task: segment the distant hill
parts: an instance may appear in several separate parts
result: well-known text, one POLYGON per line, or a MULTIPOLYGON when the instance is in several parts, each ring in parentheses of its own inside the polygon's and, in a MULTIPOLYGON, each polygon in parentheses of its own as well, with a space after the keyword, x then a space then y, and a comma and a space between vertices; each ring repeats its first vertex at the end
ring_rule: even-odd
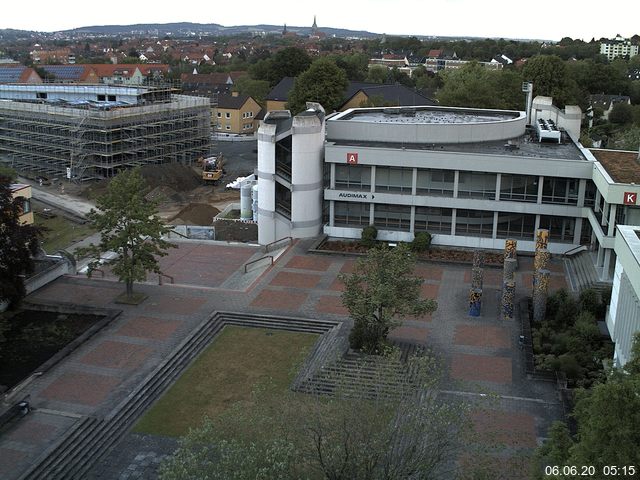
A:
MULTIPOLYGON (((264 24, 256 25, 225 26, 213 23, 205 24, 186 22, 179 23, 155 24, 113 25, 90 26, 67 30, 59 33, 73 34, 118 35, 147 35, 151 34, 159 36, 171 35, 176 36, 187 36, 210 35, 214 36, 225 35, 233 35, 251 33, 258 34, 263 33, 280 33, 283 29, 283 25, 268 25, 264 24)), ((332 28, 320 28, 327 36, 373 38, 381 35, 371 32, 332 28)), ((312 27, 297 27, 288 25, 286 30, 304 35, 309 35, 312 27)))

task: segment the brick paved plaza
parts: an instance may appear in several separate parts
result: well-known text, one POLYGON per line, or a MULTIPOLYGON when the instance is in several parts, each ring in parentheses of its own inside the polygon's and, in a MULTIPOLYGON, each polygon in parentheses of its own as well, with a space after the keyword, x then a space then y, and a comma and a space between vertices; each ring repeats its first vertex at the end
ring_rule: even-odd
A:
MULTIPOLYGON (((29 296, 30 301, 55 301, 122 309, 121 315, 51 370, 25 387, 23 394, 30 394, 35 410, 0 438, 0 478, 13 480, 48 447, 85 415, 103 418, 198 325, 215 311, 262 313, 349 321, 340 297, 343 286, 337 275, 353 271, 354 257, 338 255, 317 255, 306 253, 312 241, 297 241, 264 273, 254 275, 253 283, 242 283, 244 263, 263 255, 257 247, 216 244, 182 243, 161 261, 165 272, 174 277, 175 284, 158 285, 157 276, 150 276, 148 283, 136 285, 134 289, 149 295, 139 306, 117 305, 113 300, 125 289, 108 274, 104 277, 65 276, 29 296)), ((475 318, 468 316, 468 294, 471 266, 420 263, 416 270, 424 279, 422 295, 438 300, 439 310, 427 317, 406 319, 401 326, 391 332, 391 338, 427 345, 442 357, 448 371, 447 394, 457 398, 480 399, 487 392, 496 394, 487 411, 478 411, 472 416, 478 434, 515 448, 533 448, 545 434, 547 426, 560 415, 561 409, 552 385, 530 382, 524 378, 521 353, 517 345, 519 325, 501 320, 499 313, 501 270, 486 269, 481 317, 475 318)), ((143 460, 155 468, 157 458, 175 446, 175 441, 133 440, 135 434, 128 434, 110 455, 95 468, 91 478, 118 478, 143 460)), ((531 291, 531 262, 524 257, 516 276, 518 296, 525 296, 531 291)), ((566 285, 561 264, 552 263, 552 289, 566 285)), ((154 478, 149 469, 145 477, 154 478)))

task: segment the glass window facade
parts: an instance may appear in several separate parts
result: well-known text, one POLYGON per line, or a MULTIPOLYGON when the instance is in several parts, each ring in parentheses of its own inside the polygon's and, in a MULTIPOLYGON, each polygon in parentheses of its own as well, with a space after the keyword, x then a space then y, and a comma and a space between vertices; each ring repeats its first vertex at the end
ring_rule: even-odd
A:
POLYGON ((493 212, 480 210, 473 210, 457 209, 456 220, 455 235, 461 236, 492 237, 493 229, 493 222, 494 216, 493 212))
POLYGON ((415 232, 426 231, 430 233, 437 233, 450 235, 451 233, 452 209, 448 208, 428 207, 416 207, 415 212, 415 221, 414 228, 415 232))
POLYGON ((535 233, 535 215, 531 214, 527 214, 504 212, 498 213, 497 238, 510 238, 526 240, 533 240, 535 233))
POLYGON ((492 173, 476 172, 460 171, 459 176, 458 193, 458 197, 493 199, 495 199, 496 193, 496 174, 492 173))
POLYGON ((376 182, 376 192, 397 192, 407 194, 411 194, 412 189, 413 169, 409 168, 391 167, 377 167, 375 176, 376 182))
POLYGON ((534 203, 537 202, 537 198, 539 177, 527 175, 520 175, 502 174, 501 177, 500 196, 500 200, 509 201, 530 202, 534 203))
POLYGON ((374 207, 374 225, 378 228, 388 230, 410 231, 411 206, 396 205, 376 204, 374 207))
POLYGON ((367 166, 353 165, 346 165, 336 164, 335 169, 335 188, 343 190, 362 190, 369 191, 371 186, 371 167, 367 166))
POLYGON ((336 201, 334 204, 334 225, 344 227, 360 227, 370 225, 369 218, 370 205, 367 203, 343 202, 336 201))
MULTIPOLYGON (((556 216, 552 216, 540 215, 540 224, 539 228, 544 229, 548 229, 550 240, 560 243, 573 243, 573 240, 575 228, 575 218, 556 216)), ((588 224, 588 219, 584 221, 588 224)))
POLYGON ((577 205, 578 201, 578 188, 579 180, 577 179, 550 177, 544 177, 542 203, 555 204, 577 205))
POLYGON ((417 195, 429 195, 453 197, 455 172, 451 171, 435 169, 418 169, 417 176, 417 195))

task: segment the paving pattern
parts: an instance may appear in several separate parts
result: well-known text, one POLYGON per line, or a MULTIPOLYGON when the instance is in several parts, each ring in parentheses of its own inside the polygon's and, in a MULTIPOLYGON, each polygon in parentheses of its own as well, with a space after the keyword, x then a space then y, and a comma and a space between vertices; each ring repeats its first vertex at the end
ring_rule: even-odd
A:
MULTIPOLYGON (((314 318, 349 320, 340 298, 343 286, 337 275, 353 271, 355 259, 340 255, 321 256, 306 253, 312 241, 298 241, 288 248, 269 269, 243 283, 243 264, 263 255, 257 247, 191 243, 181 244, 162 260, 163 268, 174 277, 175 284, 158 285, 156 277, 134 288, 149 297, 139 306, 118 305, 113 301, 124 289, 107 273, 104 277, 65 276, 30 295, 30 301, 47 300, 122 309, 121 315, 51 370, 24 388, 36 410, 0 437, 0 479, 13 480, 84 416, 105 417, 198 325, 214 311, 228 311, 290 315, 314 318), (225 288, 234 277, 234 289, 225 288)), ((468 317, 468 294, 471 266, 420 263, 416 271, 424 280, 421 290, 424 297, 437 299, 438 310, 425 318, 406 318, 390 335, 394 339, 427 345, 442 357, 447 373, 447 394, 454 398, 475 399, 491 413, 476 413, 473 417, 478 436, 498 439, 514 448, 532 448, 545 436, 547 426, 561 415, 561 409, 552 385, 528 381, 524 376, 522 353, 517 346, 520 325, 502 320, 499 315, 501 270, 486 269, 481 317, 468 317), (490 401, 483 400, 486 392, 495 394, 490 401)), ((152 479, 158 462, 175 449, 176 441, 129 433, 115 449, 93 469, 90 478, 112 479, 139 478, 152 479)), ((531 259, 522 257, 516 277, 518 298, 530 294, 531 259)), ((552 261, 552 287, 561 285, 564 280, 562 269, 552 261)))

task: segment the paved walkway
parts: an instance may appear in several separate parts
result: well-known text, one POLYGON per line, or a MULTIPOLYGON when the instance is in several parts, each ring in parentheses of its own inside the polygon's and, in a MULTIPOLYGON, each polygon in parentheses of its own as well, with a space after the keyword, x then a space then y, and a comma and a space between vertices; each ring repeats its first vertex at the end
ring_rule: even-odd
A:
MULTIPOLYGON (((67 275, 29 296, 29 301, 47 300, 122 309, 122 315, 50 371, 26 387, 23 393, 30 394, 35 411, 0 438, 0 479, 14 479, 50 445, 54 443, 82 416, 105 417, 198 324, 216 310, 238 311, 348 320, 340 299, 342 287, 337 275, 353 270, 354 260, 350 257, 306 254, 311 241, 299 241, 280 256, 275 264, 251 284, 234 281, 229 289, 229 278, 240 276, 246 262, 263 254, 255 247, 190 243, 181 244, 162 260, 163 267, 174 276, 176 284, 157 285, 157 278, 135 287, 149 296, 140 306, 115 305, 112 300, 124 289, 108 275, 103 279, 67 275)), ((500 438, 513 447, 533 447, 546 433, 546 429, 561 413, 555 392, 549 384, 527 382, 523 375, 521 352, 516 345, 520 326, 499 319, 500 271, 486 269, 482 315, 478 318, 469 317, 467 310, 471 266, 420 264, 417 271, 424 277, 423 294, 438 301, 439 309, 427 319, 408 319, 390 335, 394 338, 420 342, 432 347, 442 356, 448 371, 447 396, 482 400, 484 408, 473 413, 479 434, 500 438), (498 395, 490 400, 483 396, 487 391, 498 395)), ((93 472, 91 478, 152 478, 158 460, 175 447, 173 439, 137 438, 129 433, 122 442, 93 472)), ((524 258, 517 274, 518 296, 528 295, 530 288, 531 261, 524 258)), ((561 265, 552 264, 552 288, 562 287, 564 280, 561 265)))

